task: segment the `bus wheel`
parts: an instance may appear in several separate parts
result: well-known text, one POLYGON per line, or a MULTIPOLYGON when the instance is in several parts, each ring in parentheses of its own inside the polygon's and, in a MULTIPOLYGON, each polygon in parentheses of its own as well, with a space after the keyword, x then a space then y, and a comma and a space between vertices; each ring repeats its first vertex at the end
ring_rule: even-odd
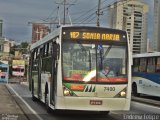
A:
POLYGON ((141 95, 138 93, 137 92, 137 87, 136 83, 133 83, 132 86, 132 93, 133 95, 138 97, 139 96, 141 95))

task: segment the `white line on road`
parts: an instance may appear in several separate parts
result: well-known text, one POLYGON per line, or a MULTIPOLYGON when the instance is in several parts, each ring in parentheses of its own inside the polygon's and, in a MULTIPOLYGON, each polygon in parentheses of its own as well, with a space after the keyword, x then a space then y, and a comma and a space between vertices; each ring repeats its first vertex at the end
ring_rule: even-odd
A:
POLYGON ((39 120, 43 120, 38 114, 35 110, 33 110, 29 104, 15 91, 11 86, 7 84, 7 88, 8 86, 15 94, 28 108, 28 110, 29 108, 34 115, 35 113, 35 115, 39 120))

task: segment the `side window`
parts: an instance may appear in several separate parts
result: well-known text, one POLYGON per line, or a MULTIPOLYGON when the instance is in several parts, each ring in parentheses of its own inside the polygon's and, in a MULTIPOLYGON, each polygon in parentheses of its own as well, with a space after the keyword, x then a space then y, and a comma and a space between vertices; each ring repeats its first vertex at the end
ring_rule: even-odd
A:
POLYGON ((155 58, 148 58, 147 67, 147 72, 152 73, 156 72, 155 71, 155 58))
POLYGON ((48 55, 46 63, 46 70, 47 72, 51 72, 52 68, 52 42, 49 42, 48 45, 48 55))
POLYGON ((44 72, 45 72, 45 60, 44 62, 46 55, 46 45, 43 45, 42 49, 41 47, 41 55, 42 59, 41 64, 41 71, 44 72))
POLYGON ((36 59, 39 59, 40 55, 40 48, 37 49, 37 54, 36 59))
POLYGON ((44 44, 43 51, 43 55, 44 53, 42 60, 42 72, 51 72, 51 70, 52 64, 51 66, 52 62, 51 64, 52 60, 52 55, 51 57, 52 53, 51 55, 52 51, 52 42, 51 42, 44 44))
POLYGON ((140 64, 139 71, 142 72, 146 72, 147 59, 145 58, 141 58, 140 60, 140 64))
POLYGON ((31 63, 32 67, 32 71, 37 71, 38 64, 37 60, 38 58, 37 54, 38 56, 37 51, 38 53, 38 49, 35 49, 32 54, 32 65, 31 63))
POLYGON ((47 52, 48 54, 48 44, 43 45, 45 46, 44 49, 44 57, 48 56, 47 52))
POLYGON ((60 51, 59 52, 60 48, 59 43, 58 45, 55 41, 53 44, 53 50, 52 48, 53 52, 52 50, 53 56, 57 61, 59 59, 59 55, 60 51))
POLYGON ((49 47, 48 50, 48 55, 51 56, 52 52, 52 42, 50 42, 48 46, 49 47))
POLYGON ((33 54, 33 59, 34 61, 37 57, 37 50, 36 48, 32 54, 33 54))
POLYGON ((157 60, 156 68, 156 72, 160 73, 160 57, 158 57, 157 60))
POLYGON ((40 55, 43 59, 44 55, 44 49, 45 45, 42 45, 40 48, 40 55))
POLYGON ((40 53, 40 49, 38 48, 34 50, 32 54, 33 54, 33 60, 35 60, 39 58, 40 53))
POLYGON ((134 60, 133 58, 133 72, 138 72, 139 70, 140 63, 140 59, 139 58, 135 58, 134 60))

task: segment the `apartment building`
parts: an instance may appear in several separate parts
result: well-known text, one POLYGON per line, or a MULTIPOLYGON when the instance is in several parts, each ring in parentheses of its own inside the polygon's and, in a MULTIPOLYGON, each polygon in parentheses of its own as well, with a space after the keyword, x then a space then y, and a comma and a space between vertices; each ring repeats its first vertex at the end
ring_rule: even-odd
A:
POLYGON ((152 47, 153 51, 160 51, 160 0, 154 0, 154 24, 153 35, 153 39, 152 44, 153 42, 152 47))
POLYGON ((123 0, 115 2, 112 6, 111 4, 109 7, 109 27, 113 28, 118 29, 124 30, 128 32, 129 39, 131 44, 131 49, 133 53, 133 54, 142 53, 143 53, 147 51, 147 21, 148 5, 143 2, 143 0, 123 0))

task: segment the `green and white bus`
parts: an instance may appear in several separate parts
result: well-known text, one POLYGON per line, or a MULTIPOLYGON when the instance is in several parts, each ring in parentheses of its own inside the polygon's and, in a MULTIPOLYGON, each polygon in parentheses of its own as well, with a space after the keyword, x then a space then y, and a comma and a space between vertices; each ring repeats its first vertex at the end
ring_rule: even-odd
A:
POLYGON ((69 110, 92 111, 98 111, 104 113, 108 113, 109 111, 120 110, 130 110, 131 90, 131 54, 126 32, 124 31, 107 28, 98 27, 80 26, 61 26, 47 36, 32 45, 30 49, 30 65, 29 74, 30 88, 32 92, 32 98, 35 99, 35 98, 45 103, 48 109, 59 110, 69 110), (105 66, 109 66, 112 71, 116 74, 113 76, 102 75, 101 72, 105 66))

